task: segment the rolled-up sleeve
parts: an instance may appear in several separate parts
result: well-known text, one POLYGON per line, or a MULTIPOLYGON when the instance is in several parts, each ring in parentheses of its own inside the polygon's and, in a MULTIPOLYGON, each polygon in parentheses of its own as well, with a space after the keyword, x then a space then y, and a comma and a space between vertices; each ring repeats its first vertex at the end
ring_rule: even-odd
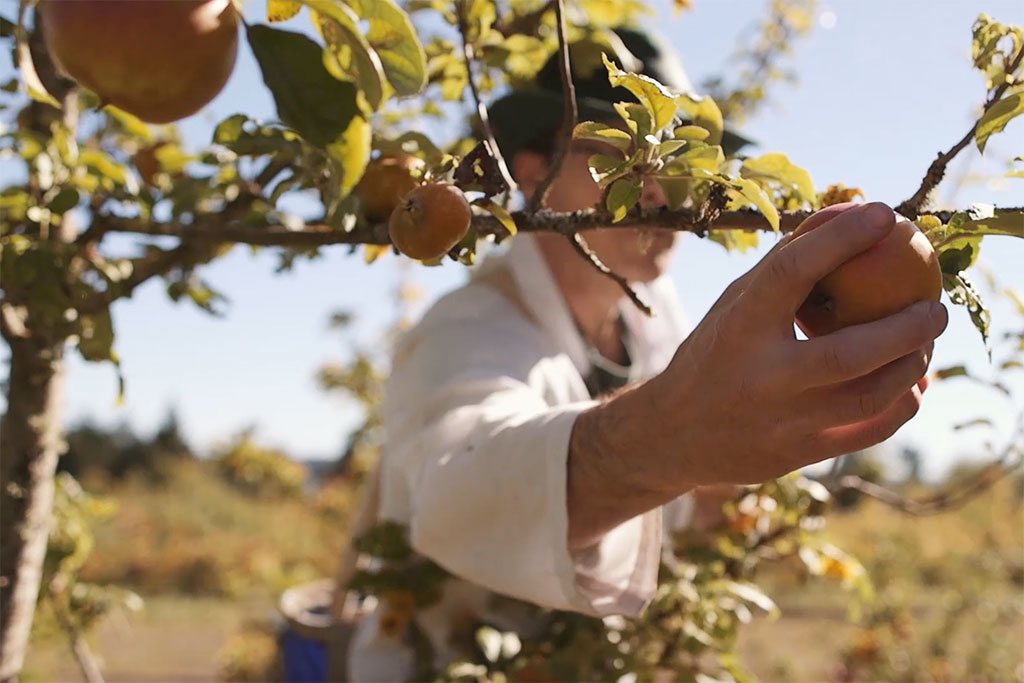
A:
POLYGON ((594 615, 636 614, 654 593, 661 551, 662 515, 658 509, 631 519, 606 534, 596 546, 577 554, 568 550, 567 467, 570 438, 577 416, 595 404, 593 400, 550 406, 538 388, 538 372, 552 372, 530 350, 531 339, 513 324, 503 329, 484 329, 474 324, 448 324, 444 329, 415 336, 396 357, 386 401, 385 426, 388 438, 383 457, 385 482, 392 504, 384 506, 384 516, 408 517, 413 548, 461 578, 491 590, 552 609, 566 609, 594 615), (452 344, 461 335, 470 335, 471 343, 452 344))

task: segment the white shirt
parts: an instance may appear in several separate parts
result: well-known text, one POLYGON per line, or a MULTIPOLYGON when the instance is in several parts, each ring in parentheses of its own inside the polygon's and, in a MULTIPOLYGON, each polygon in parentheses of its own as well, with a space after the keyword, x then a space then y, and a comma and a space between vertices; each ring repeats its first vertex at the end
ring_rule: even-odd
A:
MULTIPOLYGON (((670 530, 688 524, 692 508, 689 496, 629 520, 607 533, 597 546, 585 552, 570 552, 567 543, 567 459, 570 435, 577 415, 594 405, 582 378, 591 371, 584 343, 532 235, 519 234, 504 255, 488 258, 463 286, 441 298, 397 344, 382 407, 386 441, 381 453, 379 517, 407 525, 413 549, 460 578, 447 581, 441 601, 416 613, 417 622, 434 646, 436 666, 442 667, 455 655, 446 644, 452 620, 466 614, 483 615, 496 624, 506 617, 508 629, 529 627, 511 616, 486 612, 491 591, 549 608, 602 616, 613 614, 636 615, 654 594, 663 544, 670 530), (493 276, 503 270, 519 298, 514 302, 493 285, 493 276)), ((664 369, 689 331, 668 276, 634 288, 655 314, 648 318, 624 297, 620 306, 630 337, 631 380, 647 379, 664 369)), ((350 681, 409 680, 414 654, 400 642, 379 632, 373 612, 362 620, 350 648, 350 681)))

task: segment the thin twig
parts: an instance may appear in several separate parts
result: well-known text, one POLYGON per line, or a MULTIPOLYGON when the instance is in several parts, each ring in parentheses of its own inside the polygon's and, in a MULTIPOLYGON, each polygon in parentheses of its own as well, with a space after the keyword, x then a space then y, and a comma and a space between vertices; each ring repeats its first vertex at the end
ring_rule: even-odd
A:
POLYGON ((56 589, 51 586, 49 600, 53 612, 58 623, 67 636, 72 652, 84 678, 87 683, 104 683, 105 679, 98 661, 81 632, 73 622, 62 601, 62 591, 56 589))
POLYGON ((258 195, 262 193, 279 174, 288 167, 288 164, 280 160, 272 158, 254 179, 253 193, 258 195))
POLYGON ((164 275, 179 267, 186 267, 198 259, 195 257, 203 252, 202 245, 196 240, 184 239, 176 248, 165 250, 156 250, 145 257, 135 260, 131 275, 104 291, 96 292, 76 307, 80 315, 88 315, 100 312, 120 298, 130 297, 136 288, 153 277, 164 275))
MULTIPOLYGON (((981 116, 962 139, 945 153, 940 153, 928 168, 921 185, 915 194, 895 208, 897 212, 911 219, 916 218, 921 207, 931 192, 944 177, 947 166, 952 159, 969 144, 974 135, 981 116)), ((995 90, 984 107, 982 116, 999 100, 1012 83, 1010 79, 1006 79, 995 90)), ((1024 57, 1024 47, 1018 53, 1006 71, 1007 74, 1013 73, 1020 65, 1024 57)))
POLYGON ((1016 470, 1019 465, 1010 466, 994 463, 987 466, 967 483, 950 490, 919 499, 908 498, 896 492, 855 475, 846 475, 839 480, 837 488, 856 490, 889 506, 914 516, 923 516, 940 513, 956 509, 991 487, 998 481, 1016 470))
POLYGON ((653 315, 650 307, 642 301, 626 280, 621 276, 609 269, 589 247, 583 237, 578 233, 573 233, 569 238, 571 243, 579 254, 589 261, 596 269, 619 284, 623 291, 637 307, 647 315, 653 315))
POLYGON ((563 90, 564 109, 562 127, 552 162, 546 176, 538 186, 529 201, 527 212, 536 212, 545 202, 548 191, 559 173, 572 141, 573 134, 578 118, 578 111, 575 93, 575 87, 572 76, 565 21, 563 0, 555 0, 555 6, 560 57, 559 61, 563 90))
POLYGON ((967 481, 926 497, 918 499, 908 498, 896 492, 855 475, 848 475, 839 479, 837 490, 849 489, 856 490, 889 506, 914 516, 922 516, 941 513, 958 508, 990 488, 1000 480, 1019 469, 1024 462, 1021 457, 1024 453, 1020 444, 1021 437, 1024 437, 1024 412, 1018 418, 1018 424, 1006 447, 997 459, 984 467, 967 481))
POLYGON ((485 137, 493 152, 494 157, 503 178, 509 189, 506 193, 502 204, 507 207, 509 199, 518 187, 511 174, 494 136, 487 110, 477 87, 472 66, 474 61, 474 51, 472 43, 468 40, 468 27, 465 16, 465 0, 459 0, 457 7, 459 23, 459 27, 463 42, 463 56, 467 73, 467 81, 470 88, 485 137))

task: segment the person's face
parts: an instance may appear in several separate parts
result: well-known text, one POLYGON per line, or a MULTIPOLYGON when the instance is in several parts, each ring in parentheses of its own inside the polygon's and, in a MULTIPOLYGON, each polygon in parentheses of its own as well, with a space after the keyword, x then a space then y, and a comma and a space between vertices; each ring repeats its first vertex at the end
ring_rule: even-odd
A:
MULTIPOLYGON (((581 231, 582 235, 595 253, 611 270, 630 281, 649 282, 664 273, 668 266, 676 237, 676 231, 661 229, 642 230, 631 228, 611 228, 581 231)), ((546 207, 554 211, 567 212, 593 208, 601 200, 601 189, 593 179, 588 168, 588 160, 591 155, 599 153, 607 154, 611 148, 603 144, 586 141, 574 141, 547 196, 546 207)), ((513 170, 525 196, 529 197, 547 173, 551 161, 543 155, 523 150, 515 155, 513 170)), ((657 208, 665 204, 664 195, 655 181, 648 181, 643 190, 640 202, 643 207, 657 208)))

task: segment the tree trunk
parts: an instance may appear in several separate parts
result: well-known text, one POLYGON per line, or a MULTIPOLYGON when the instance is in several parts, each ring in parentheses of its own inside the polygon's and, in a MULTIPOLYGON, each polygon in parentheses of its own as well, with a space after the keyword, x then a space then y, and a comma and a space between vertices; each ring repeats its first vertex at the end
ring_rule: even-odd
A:
MULTIPOLYGON (((61 404, 64 375, 63 357, 69 334, 34 321, 28 297, 17 287, 4 286, 5 297, 0 300, 0 332, 10 347, 9 379, 6 387, 7 411, 0 423, 0 683, 15 682, 23 666, 39 592, 52 515, 54 480, 58 458, 65 448, 62 434, 61 404)), ((74 82, 60 76, 45 49, 40 16, 34 15, 34 26, 29 36, 29 47, 35 69, 47 89, 62 105, 59 111, 40 104, 18 120, 20 126, 48 136, 54 116, 59 116, 72 138, 77 133, 78 103, 74 82)), ((74 239, 73 213, 67 212, 58 229, 36 237, 66 244, 74 239)), ((30 175, 28 186, 35 181, 30 175)))
MULTIPOLYGON (((23 665, 38 596, 51 519, 51 511, 54 493, 54 476, 59 455, 63 448, 60 414, 64 340, 55 341, 14 334, 10 324, 3 324, 3 335, 10 347, 10 372, 7 390, 7 412, 0 427, 0 537, 3 541, 0 550, 0 682, 15 681, 23 665)), ((7 308, 5 315, 13 313, 7 308)))

